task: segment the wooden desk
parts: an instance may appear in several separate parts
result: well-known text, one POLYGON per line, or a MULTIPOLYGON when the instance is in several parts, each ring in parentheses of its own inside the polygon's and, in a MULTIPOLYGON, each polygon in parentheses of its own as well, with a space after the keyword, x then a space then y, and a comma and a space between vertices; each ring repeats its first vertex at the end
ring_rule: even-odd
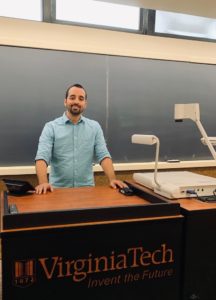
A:
POLYGON ((175 203, 167 205, 167 201, 161 200, 156 197, 149 198, 148 194, 141 192, 141 194, 128 197, 121 194, 116 190, 106 187, 86 187, 84 188, 62 189, 55 189, 53 193, 42 195, 31 194, 20 197, 10 196, 8 199, 8 205, 15 205, 18 211, 18 214, 5 214, 2 217, 4 229, 15 229, 27 227, 50 226, 83 223, 106 221, 117 221, 123 219, 137 219, 146 217, 172 216, 180 213, 180 208, 175 203))
POLYGON ((216 230, 216 203, 205 203, 195 199, 183 199, 178 201, 180 204, 182 213, 185 219, 184 226, 184 244, 183 253, 184 257, 183 284, 183 293, 182 300, 188 300, 195 299, 205 300, 216 299, 216 240, 215 236, 216 230))
POLYGON ((180 284, 183 217, 180 213, 180 205, 176 203, 169 203, 156 198, 150 198, 145 193, 138 196, 127 197, 108 187, 57 189, 52 193, 44 195, 30 195, 22 197, 8 197, 8 204, 3 193, 1 195, 1 235, 3 267, 3 300, 20 299, 24 300, 71 299, 71 298, 108 300, 113 299, 123 300, 139 299, 141 294, 147 300, 180 300, 180 284), (19 213, 12 215, 7 213, 7 205, 16 204, 19 213))
MULTIPOLYGON (((216 228, 216 203, 206 203, 194 198, 181 199, 177 200, 169 200, 159 195, 160 199, 166 200, 172 203, 179 203, 181 207, 181 212, 184 217, 183 244, 182 253, 183 256, 182 283, 183 281, 181 299, 186 300, 212 300, 216 298, 216 240, 215 236, 216 228)), ((138 184, 131 182, 134 186, 138 187, 142 190, 148 192, 149 194, 156 195, 155 193, 147 188, 143 187, 138 184)))

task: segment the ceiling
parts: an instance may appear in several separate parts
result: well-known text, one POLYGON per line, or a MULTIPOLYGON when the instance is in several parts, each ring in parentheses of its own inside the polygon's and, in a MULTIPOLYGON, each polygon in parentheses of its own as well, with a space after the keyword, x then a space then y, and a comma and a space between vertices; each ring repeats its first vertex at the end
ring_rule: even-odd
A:
POLYGON ((147 9, 160 10, 176 12, 193 15, 207 17, 216 19, 216 1, 214 0, 177 0, 124 0, 97 0, 100 1, 109 2, 113 3, 130 5, 135 6, 142 7, 147 9))

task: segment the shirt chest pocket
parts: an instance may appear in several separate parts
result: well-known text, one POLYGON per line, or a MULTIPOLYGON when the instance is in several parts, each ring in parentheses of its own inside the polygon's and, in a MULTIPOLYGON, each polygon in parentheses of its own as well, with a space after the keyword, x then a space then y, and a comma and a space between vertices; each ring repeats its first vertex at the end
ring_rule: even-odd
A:
POLYGON ((77 144, 78 148, 83 151, 86 149, 88 151, 93 151, 94 149, 95 142, 95 138, 94 134, 88 133, 89 134, 84 134, 78 137, 77 144))
POLYGON ((54 152, 54 154, 61 156, 71 151, 73 151, 72 150, 74 146, 73 136, 70 131, 56 135, 55 137, 53 150, 54 152))

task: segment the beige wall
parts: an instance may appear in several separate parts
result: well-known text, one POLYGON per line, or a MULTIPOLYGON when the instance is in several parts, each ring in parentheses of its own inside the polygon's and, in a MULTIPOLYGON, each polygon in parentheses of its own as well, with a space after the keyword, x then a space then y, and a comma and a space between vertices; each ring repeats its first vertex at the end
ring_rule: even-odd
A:
POLYGON ((41 48, 92 53, 138 57, 171 60, 204 63, 216 64, 216 43, 169 38, 142 35, 138 34, 90 28, 32 21, 15 19, 0 17, 0 45, 6 45, 41 48))

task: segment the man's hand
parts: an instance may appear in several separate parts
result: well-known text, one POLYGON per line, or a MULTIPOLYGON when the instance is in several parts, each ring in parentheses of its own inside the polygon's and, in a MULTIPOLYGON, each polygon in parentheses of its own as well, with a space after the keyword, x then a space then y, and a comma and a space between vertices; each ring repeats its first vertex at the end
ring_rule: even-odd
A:
POLYGON ((127 184, 126 184, 122 181, 120 180, 114 179, 110 181, 110 186, 115 189, 118 188, 128 187, 127 184))
POLYGON ((35 187, 35 190, 36 194, 46 194, 47 191, 53 192, 54 189, 53 188, 51 184, 47 183, 43 183, 38 185, 35 187))
POLYGON ((116 179, 115 173, 113 165, 111 158, 107 157, 105 157, 100 163, 102 168, 104 171, 109 181, 111 187, 115 189, 119 188, 128 187, 123 181, 119 180, 116 179))

